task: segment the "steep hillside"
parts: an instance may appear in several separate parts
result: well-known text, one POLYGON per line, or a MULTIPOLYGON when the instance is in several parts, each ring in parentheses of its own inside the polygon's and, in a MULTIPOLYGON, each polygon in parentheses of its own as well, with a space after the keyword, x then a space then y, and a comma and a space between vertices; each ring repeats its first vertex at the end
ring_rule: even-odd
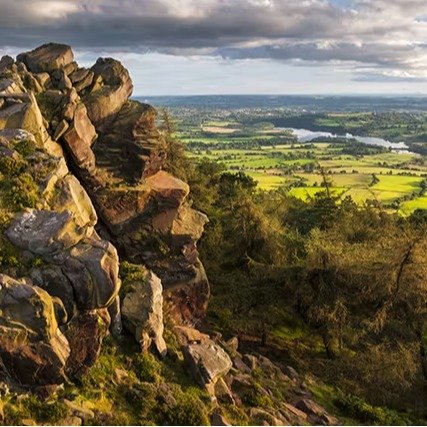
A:
POLYGON ((209 219, 191 206, 189 185, 164 170, 168 148, 166 138, 156 127, 156 111, 150 106, 131 100, 132 82, 128 72, 119 61, 102 57, 89 69, 79 67, 69 46, 51 43, 19 55, 15 60, 5 55, 0 61, 0 419, 3 424, 162 424, 253 423, 266 425, 281 424, 334 424, 339 421, 317 403, 306 381, 291 367, 258 354, 240 354, 237 337, 225 342, 220 334, 194 329, 205 316, 210 293, 208 280, 196 246, 209 219))

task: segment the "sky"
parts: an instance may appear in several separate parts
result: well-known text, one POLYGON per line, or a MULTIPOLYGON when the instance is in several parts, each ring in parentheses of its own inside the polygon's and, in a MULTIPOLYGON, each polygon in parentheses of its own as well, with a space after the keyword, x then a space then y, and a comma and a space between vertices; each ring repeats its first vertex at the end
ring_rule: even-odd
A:
POLYGON ((139 96, 213 94, 427 94, 427 0, 0 0, 0 54, 14 55, 50 41, 70 44, 73 48, 77 61, 84 66, 91 66, 99 56, 111 56, 121 60, 130 71, 134 82, 134 94, 139 96))

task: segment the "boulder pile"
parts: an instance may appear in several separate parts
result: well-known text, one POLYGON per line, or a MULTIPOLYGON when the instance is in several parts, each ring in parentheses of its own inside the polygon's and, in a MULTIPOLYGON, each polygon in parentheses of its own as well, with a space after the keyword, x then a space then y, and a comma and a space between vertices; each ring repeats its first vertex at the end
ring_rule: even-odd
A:
POLYGON ((118 60, 100 57, 91 68, 79 67, 69 46, 51 43, 18 55, 17 60, 5 55, 0 61, 0 199, 11 203, 0 203, 1 246, 13 248, 15 262, 6 262, 0 257, 0 372, 10 381, 25 387, 54 387, 68 377, 81 375, 95 361, 109 326, 114 333, 121 333, 123 309, 123 325, 135 336, 144 351, 153 346, 161 355, 167 351, 163 336, 163 305, 176 323, 195 325, 204 315, 209 296, 209 285, 197 251, 197 241, 201 237, 207 217, 191 208, 187 201, 189 188, 187 184, 163 170, 166 158, 165 140, 156 126, 156 112, 154 108, 131 99, 133 84, 128 72, 118 60), (145 269, 147 278, 122 291, 120 298, 119 257, 145 269))

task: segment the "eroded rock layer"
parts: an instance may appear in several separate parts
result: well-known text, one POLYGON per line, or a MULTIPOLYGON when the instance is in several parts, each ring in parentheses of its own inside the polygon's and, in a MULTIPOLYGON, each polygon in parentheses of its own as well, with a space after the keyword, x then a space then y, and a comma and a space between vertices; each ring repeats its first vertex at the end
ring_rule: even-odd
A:
MULTIPOLYGON (((196 324, 204 315, 209 295, 209 285, 197 252, 197 242, 207 221, 206 216, 192 209, 187 202, 189 186, 165 171, 165 141, 156 126, 155 108, 130 99, 133 87, 129 73, 119 61, 101 57, 91 69, 79 67, 69 46, 50 43, 14 58, 6 56, 0 59, 0 213, 2 232, 0 244, 12 245, 16 254, 16 265, 0 265, 6 285, 0 288, 0 304, 8 307, 11 291, 43 301, 43 309, 39 313, 49 332, 42 337, 29 318, 19 320, 20 312, 13 313, 7 322, 0 315, 0 327, 5 330, 0 337, 0 368, 14 381, 24 386, 53 386, 63 381, 67 375, 80 375, 95 361, 111 321, 115 332, 121 332, 119 266, 117 248, 122 258, 153 271, 146 274, 152 279, 134 285, 132 298, 124 296, 127 315, 125 325, 140 342, 143 349, 154 346, 161 355, 166 351, 163 339, 162 301, 169 315, 179 323, 196 324), (25 330, 25 339, 9 340, 10 333, 21 336, 25 330)), ((36 309, 31 304, 25 314, 36 309)))

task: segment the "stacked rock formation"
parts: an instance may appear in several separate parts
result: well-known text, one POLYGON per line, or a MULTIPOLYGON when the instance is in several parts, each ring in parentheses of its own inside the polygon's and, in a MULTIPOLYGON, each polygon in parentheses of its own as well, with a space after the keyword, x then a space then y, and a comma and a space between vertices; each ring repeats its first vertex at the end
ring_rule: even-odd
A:
POLYGON ((203 317, 209 296, 209 285, 196 246, 207 220, 205 215, 192 209, 187 202, 189 186, 165 171, 165 141, 156 126, 156 111, 152 107, 130 99, 133 87, 128 71, 116 59, 100 58, 91 69, 79 68, 69 45, 48 44, 17 56, 16 61, 6 55, 0 61, 0 178, 25 186, 30 179, 38 197, 5 215, 10 219, 3 235, 17 249, 26 266, 19 271, 0 266, 0 300, 0 329, 23 329, 27 338, 23 341, 6 339, 6 332, 0 336, 0 371, 24 386, 59 384, 66 375, 79 375, 95 360, 111 320, 115 332, 121 329, 117 246, 120 258, 148 267, 150 280, 132 291, 141 294, 134 305, 128 303, 124 322, 145 348, 153 344, 161 354, 166 350, 162 336, 162 297, 170 315, 178 323, 195 324, 203 317), (27 296, 31 300, 29 308, 13 317, 17 302, 27 296), (28 314, 32 309, 40 313, 45 325, 36 325, 28 314), (22 163, 32 170, 20 169, 24 179, 11 166, 22 163), (46 348, 36 360, 36 343, 46 348), (22 143, 26 144, 33 149, 23 151, 22 143), (3 320, 5 310, 12 316, 3 320), (143 325, 154 330, 147 334, 143 325), (151 301, 148 308, 144 297, 151 301), (138 320, 138 308, 143 312, 138 320))

